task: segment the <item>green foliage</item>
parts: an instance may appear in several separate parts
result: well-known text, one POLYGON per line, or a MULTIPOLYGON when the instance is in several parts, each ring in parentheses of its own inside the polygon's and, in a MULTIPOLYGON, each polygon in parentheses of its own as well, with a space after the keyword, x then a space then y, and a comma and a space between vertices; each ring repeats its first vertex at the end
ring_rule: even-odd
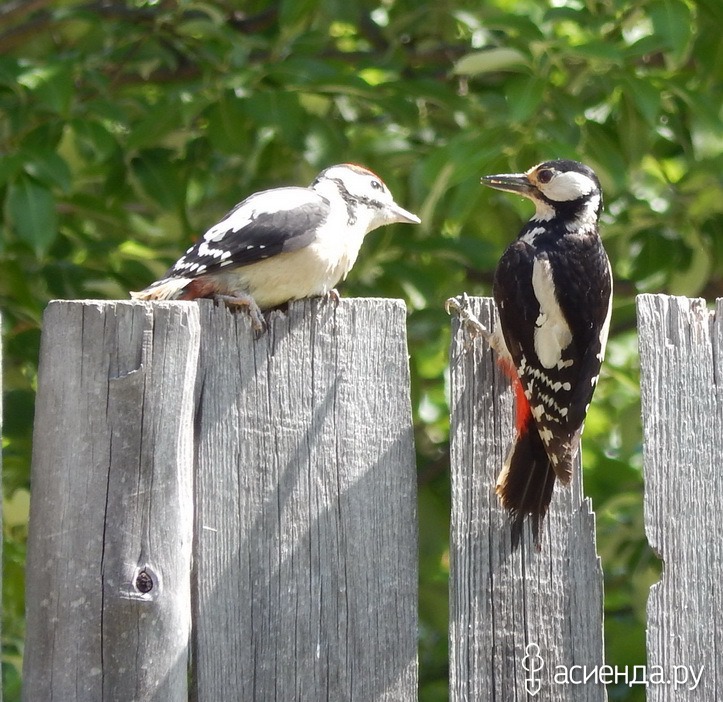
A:
POLYGON ((422 701, 445 700, 448 510, 448 424, 444 380, 449 335, 443 300, 456 293, 489 294, 494 263, 529 212, 529 205, 478 186, 482 174, 523 169, 548 157, 574 157, 596 168, 606 193, 604 237, 614 265, 616 295, 609 358, 585 433, 586 482, 598 513, 599 545, 606 576, 607 644, 611 663, 634 664, 644 660, 644 601, 659 568, 645 544, 642 526, 640 434, 633 297, 640 290, 715 297, 723 291, 723 139, 720 132, 723 10, 718 1, 544 0, 392 0, 383 3, 298 0, 230 2, 46 2, 7 3, 0 11, 0 302, 4 317, 5 366, 4 493, 6 502, 3 655, 7 700, 16 698, 22 642, 22 574, 33 396, 42 310, 50 298, 124 298, 163 273, 193 238, 247 194, 264 187, 307 183, 325 166, 342 161, 360 162, 381 173, 400 203, 422 215, 423 226, 388 228, 370 235, 342 294, 404 297, 410 307, 409 332, 420 473, 422 701))

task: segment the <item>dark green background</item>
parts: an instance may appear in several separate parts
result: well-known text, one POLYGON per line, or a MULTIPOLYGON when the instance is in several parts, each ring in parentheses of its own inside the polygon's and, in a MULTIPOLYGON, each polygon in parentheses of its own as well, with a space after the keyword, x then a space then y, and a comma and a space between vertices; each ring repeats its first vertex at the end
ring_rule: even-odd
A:
MULTIPOLYGON (((496 260, 532 210, 529 202, 480 187, 480 175, 521 170, 550 157, 573 157, 595 167, 605 190, 604 239, 613 264, 616 292, 607 364, 587 422, 584 444, 585 484, 597 512, 599 549, 605 573, 606 647, 610 665, 644 664, 645 601, 661 567, 645 544, 642 511, 642 466, 634 295, 645 290, 716 298, 723 289, 723 142, 721 106, 723 6, 719 0, 588 1, 428 0, 233 2, 66 2, 6 0, 0 8, 0 299, 5 347, 3 665, 5 700, 18 699, 23 635, 23 571, 34 389, 42 310, 50 298, 123 298, 158 277, 197 236, 246 195, 265 187, 308 183, 324 166, 343 161, 360 162, 381 174, 400 203, 421 215, 424 225, 387 227, 370 235, 341 294, 401 297, 407 300, 420 491, 421 702, 443 701, 447 697, 448 423, 445 389, 449 324, 442 302, 458 292, 487 295, 496 260)), ((642 699, 644 690, 609 688, 610 700, 642 699)))

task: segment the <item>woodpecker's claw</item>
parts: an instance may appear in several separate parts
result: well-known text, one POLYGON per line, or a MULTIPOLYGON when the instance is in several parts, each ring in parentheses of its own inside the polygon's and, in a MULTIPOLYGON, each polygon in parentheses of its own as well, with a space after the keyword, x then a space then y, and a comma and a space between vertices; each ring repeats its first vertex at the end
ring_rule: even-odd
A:
POLYGON ((335 307, 339 304, 341 298, 337 289, 333 288, 326 293, 324 297, 328 300, 333 303, 335 307))
POLYGON ((470 310, 469 298, 467 293, 463 293, 457 297, 449 298, 445 303, 445 310, 450 315, 455 314, 458 318, 461 326, 472 339, 482 338, 492 345, 491 339, 492 335, 489 331, 470 310))
POLYGON ((237 293, 233 295, 215 294, 214 299, 223 303, 232 308, 246 308, 251 320, 252 328, 259 333, 264 333, 267 329, 267 324, 262 312, 258 305, 251 295, 244 293, 237 293))

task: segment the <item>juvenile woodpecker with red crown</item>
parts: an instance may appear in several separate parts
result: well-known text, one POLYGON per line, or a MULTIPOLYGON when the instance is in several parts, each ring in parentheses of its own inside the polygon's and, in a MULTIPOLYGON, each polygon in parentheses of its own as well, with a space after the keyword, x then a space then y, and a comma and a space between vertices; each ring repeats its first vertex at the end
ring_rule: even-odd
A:
POLYGON ((346 277, 354 264, 365 236, 378 227, 396 222, 419 223, 418 217, 396 204, 388 188, 376 174, 357 165, 341 164, 324 169, 309 187, 284 187, 258 192, 245 199, 213 226, 158 280, 142 291, 130 293, 133 298, 143 300, 190 300, 200 298, 213 298, 234 307, 247 307, 255 329, 265 328, 262 312, 292 300, 335 293, 336 284, 346 277))
MULTIPOLYGON (((482 184, 531 199, 537 210, 503 254, 494 274, 493 293, 500 321, 491 335, 483 330, 514 386, 516 402, 516 437, 497 481, 496 492, 513 519, 513 543, 518 543, 525 517, 530 514, 535 541, 539 544, 539 532, 550 503, 556 478, 565 485, 570 482, 587 411, 597 383, 607 341, 611 311, 612 279, 610 265, 597 228, 602 205, 601 184, 592 169, 574 160, 551 160, 535 166, 524 173, 493 175, 482 178, 482 184)), ((457 299, 450 303, 464 318, 465 313, 457 299)))

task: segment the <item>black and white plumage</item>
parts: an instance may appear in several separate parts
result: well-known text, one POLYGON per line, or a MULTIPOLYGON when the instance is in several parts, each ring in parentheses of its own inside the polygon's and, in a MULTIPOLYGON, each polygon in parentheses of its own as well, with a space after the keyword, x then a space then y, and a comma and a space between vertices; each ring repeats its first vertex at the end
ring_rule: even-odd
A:
POLYGON ((481 182, 491 187, 525 196, 534 202, 537 210, 502 256, 495 273, 493 293, 500 317, 491 342, 515 386, 517 436, 496 484, 503 505, 513 514, 515 543, 526 515, 531 515, 534 534, 539 544, 539 530, 550 502, 556 477, 563 485, 570 482, 587 410, 596 386, 608 336, 611 311, 612 279, 610 265, 597 229, 602 205, 600 182, 591 168, 572 160, 555 160, 542 163, 524 173, 487 176, 481 182))
POLYGON ((256 328, 263 328, 262 311, 295 299, 329 294, 348 273, 355 262, 365 235, 378 227, 395 222, 420 223, 419 218, 396 204, 386 185, 371 171, 351 163, 328 167, 318 175, 310 187, 284 187, 258 192, 245 199, 205 233, 169 270, 163 278, 142 291, 130 293, 135 299, 148 300, 192 299, 208 297, 222 300, 231 305, 248 307, 256 328))

